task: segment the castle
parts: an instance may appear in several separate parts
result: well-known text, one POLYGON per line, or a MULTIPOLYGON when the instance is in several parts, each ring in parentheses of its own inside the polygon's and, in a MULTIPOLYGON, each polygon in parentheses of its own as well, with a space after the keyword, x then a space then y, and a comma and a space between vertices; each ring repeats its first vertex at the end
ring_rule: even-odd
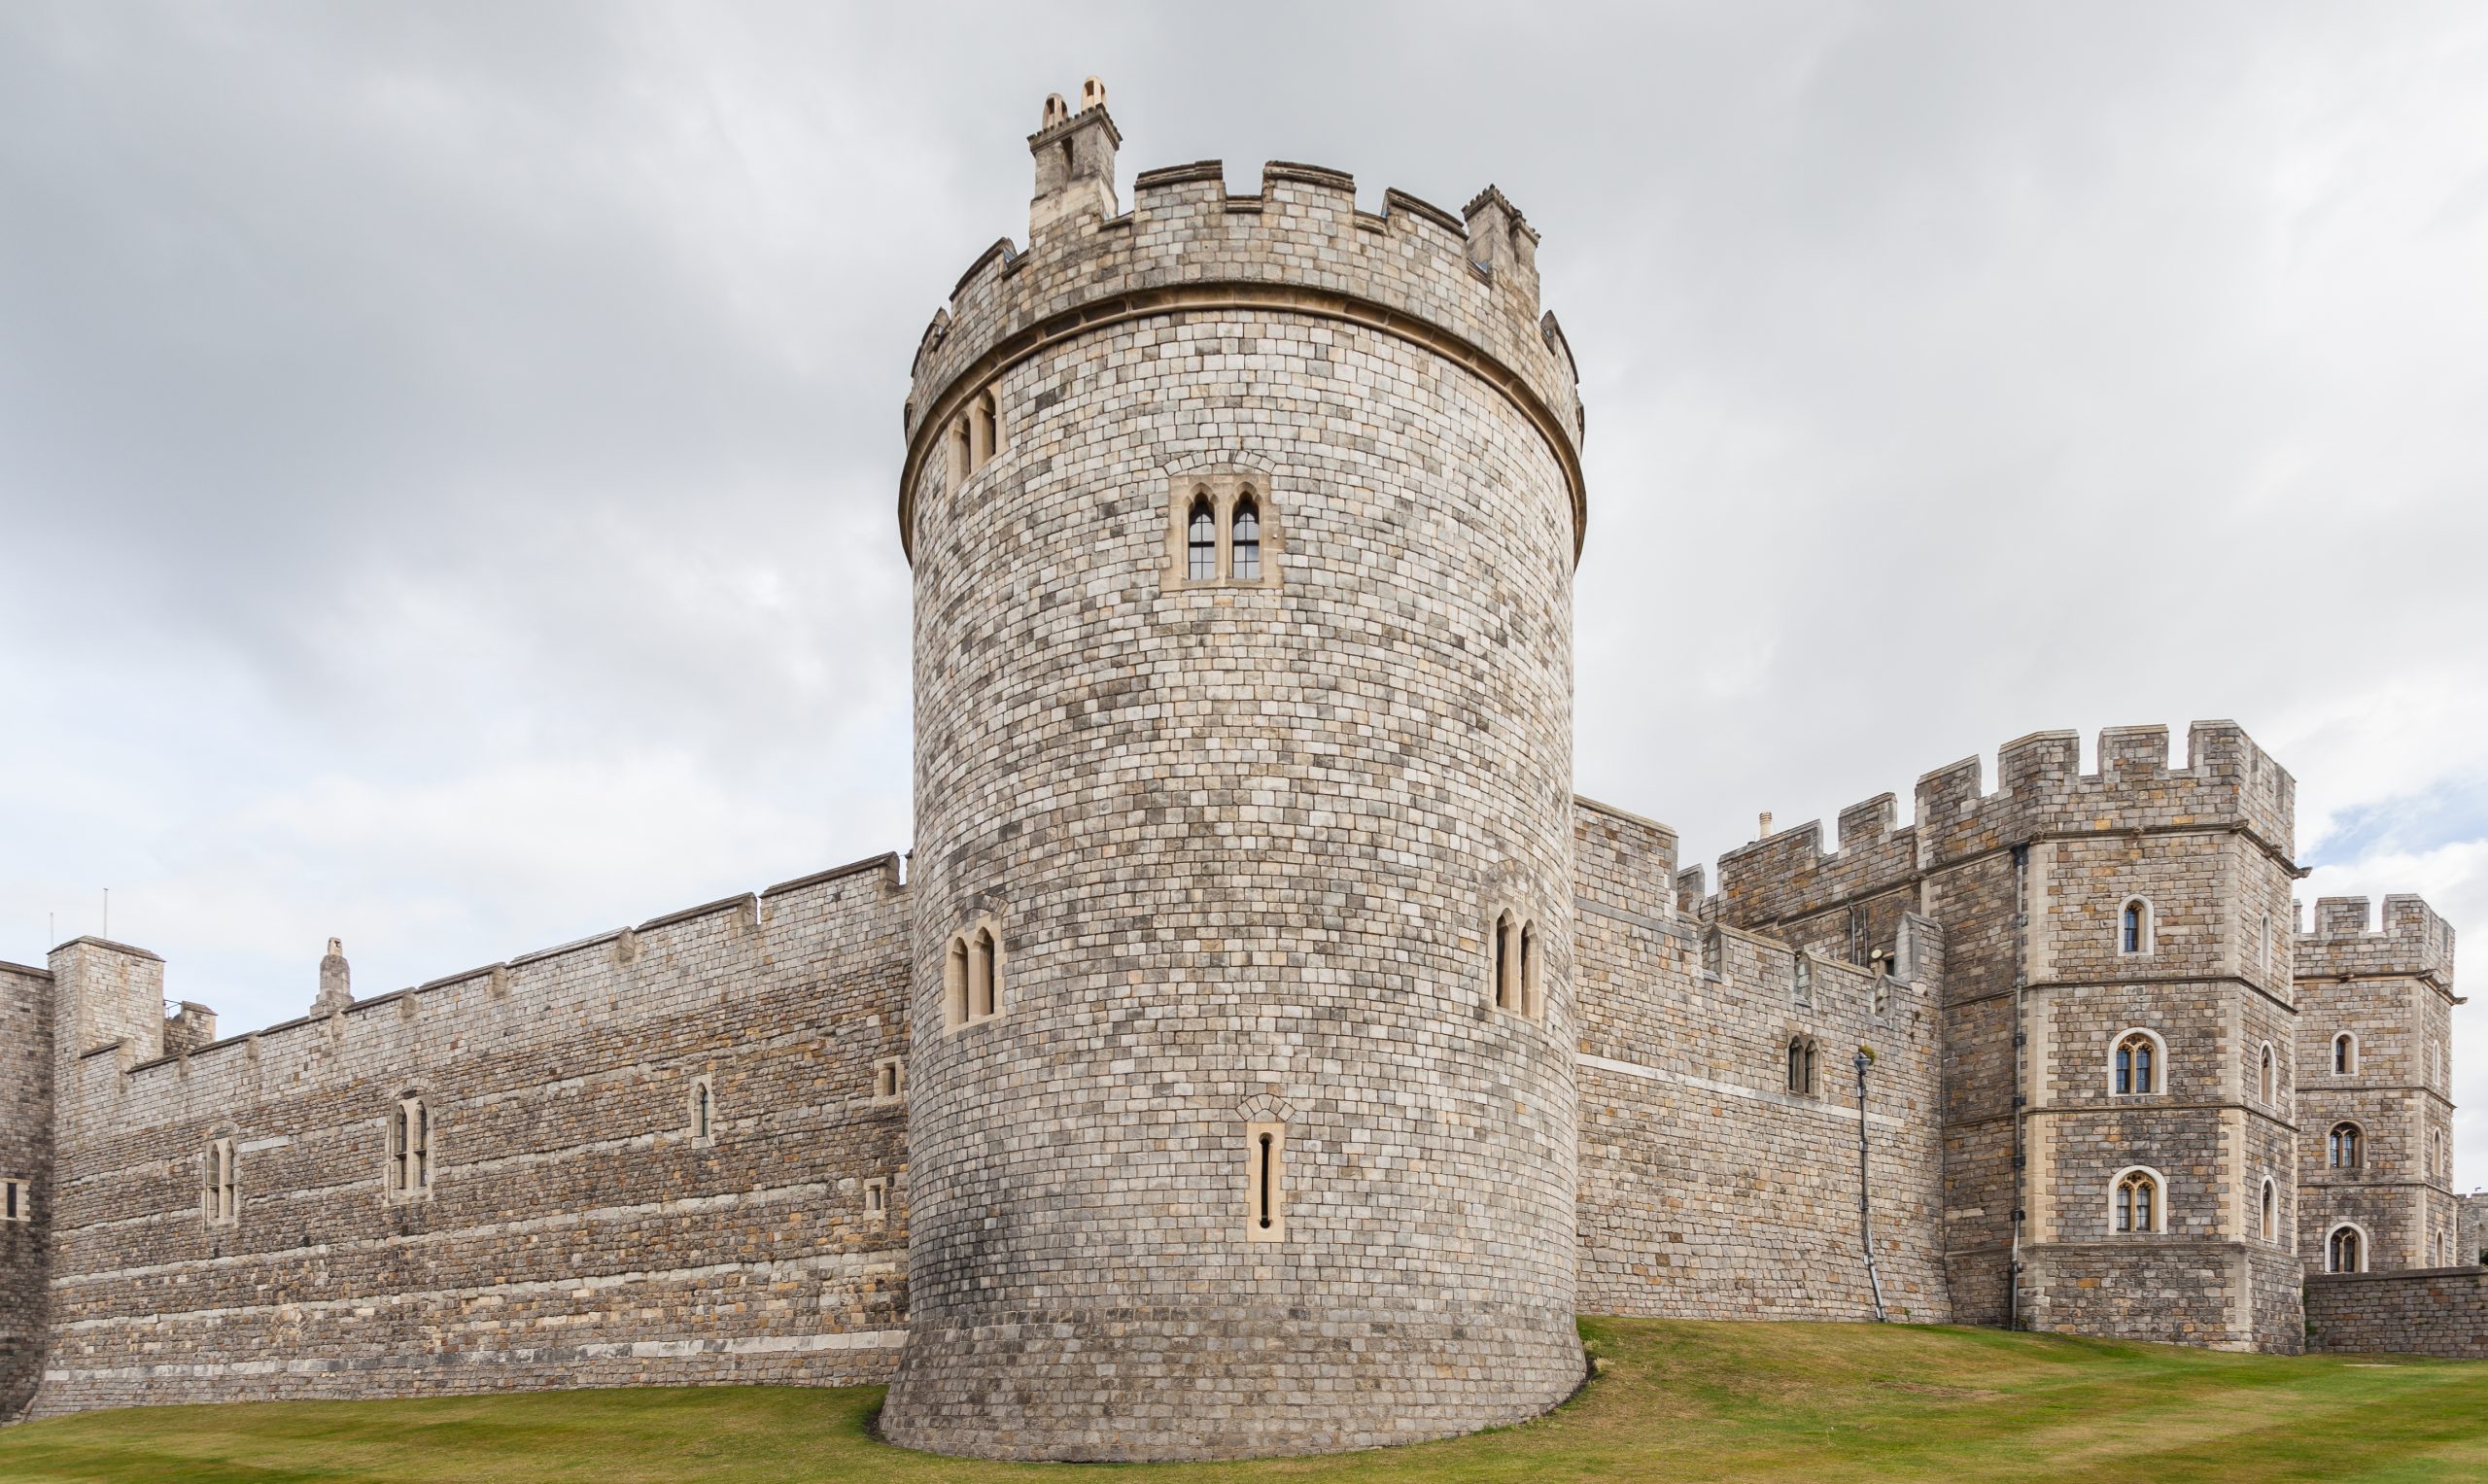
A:
POLYGON ((2449 1141, 2453 932, 2415 897, 2294 905, 2293 778, 2232 723, 2107 731, 2090 772, 2065 732, 2006 742, 1991 792, 1975 757, 1919 778, 1908 825, 1888 793, 1812 823, 1682 870, 1670 829, 1572 791, 1572 579, 1588 520, 1572 350, 1539 298, 1534 227, 1491 186, 1456 215, 1393 190, 1367 214, 1343 173, 1271 163, 1256 195, 1229 195, 1216 161, 1146 172, 1117 200, 1118 131, 1096 84, 1043 110, 1027 248, 999 241, 971 263, 916 352, 897 505, 915 583, 916 847, 363 999, 333 941, 305 1018, 231 1037, 196 1003, 164 1014, 164 963, 145 949, 86 937, 0 974, 0 1418, 137 1403, 709 1382, 889 1383, 886 1435, 944 1453, 1048 1460, 1220 1457, 1399 1443, 1527 1419, 1583 1378, 1575 1314, 1956 1322, 2285 1353, 2313 1344, 2488 1355, 2488 1289, 2457 1239, 2449 1141))

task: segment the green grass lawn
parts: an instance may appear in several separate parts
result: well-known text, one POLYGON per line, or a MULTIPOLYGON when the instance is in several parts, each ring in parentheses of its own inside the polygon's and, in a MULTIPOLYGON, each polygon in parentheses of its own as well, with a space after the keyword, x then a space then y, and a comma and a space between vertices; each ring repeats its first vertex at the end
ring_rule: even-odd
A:
MULTIPOLYGON (((1114 1467, 1112 1477, 1129 1481, 1624 1479, 1707 1481, 1989 1480, 2488 1480, 2488 1363, 2367 1357, 2270 1358, 1951 1328, 1584 1320, 1582 1329, 1606 1363, 1604 1375, 1565 1408, 1527 1425, 1442 1443, 1328 1458, 1114 1467)), ((0 1480, 145 1481, 595 1481, 599 1484, 691 1484, 695 1481, 1063 1481, 1109 1472, 1105 1467, 972 1464, 892 1449, 868 1434, 880 1389, 715 1388, 585 1391, 385 1402, 255 1403, 99 1412, 0 1430, 0 1480)))

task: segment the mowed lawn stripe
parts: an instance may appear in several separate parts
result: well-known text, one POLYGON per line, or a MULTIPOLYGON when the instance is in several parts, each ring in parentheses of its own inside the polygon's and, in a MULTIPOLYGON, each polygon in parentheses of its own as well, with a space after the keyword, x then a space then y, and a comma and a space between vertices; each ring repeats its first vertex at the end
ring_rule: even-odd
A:
MULTIPOLYGON (((2401 1484, 2488 1477, 2488 1363, 2249 1356, 1954 1328, 1587 1320, 1582 1329, 1605 1371, 1573 1403, 1530 1424, 1440 1443, 1324 1458, 1116 1467, 1110 1477, 1168 1484, 1290 1480, 1472 1484, 1572 1479, 1835 1484, 1887 1480, 2040 1481, 2113 1478, 2224 1481, 2357 1480, 2401 1484)), ((388 1402, 268 1403, 141 1409, 56 1419, 0 1432, 0 1481, 200 1480, 202 1484, 344 1484, 584 1480, 611 1484, 837 1479, 842 1484, 1108 1478, 1106 1469, 985 1464, 903 1452, 870 1437, 879 1389, 711 1388, 528 1393, 388 1402)))

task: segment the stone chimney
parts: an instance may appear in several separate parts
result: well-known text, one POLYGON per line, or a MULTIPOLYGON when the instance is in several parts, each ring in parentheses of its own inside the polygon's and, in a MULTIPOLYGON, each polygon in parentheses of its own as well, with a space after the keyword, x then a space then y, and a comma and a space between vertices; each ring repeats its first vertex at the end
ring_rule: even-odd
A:
POLYGON ((1074 114, 1059 94, 1048 96, 1042 109, 1040 130, 1028 138, 1034 164, 1035 192, 1031 200, 1030 246, 1061 223, 1113 217, 1119 212, 1114 181, 1121 135, 1107 113, 1104 84, 1092 76, 1083 85, 1080 110, 1074 114))
POLYGON ((314 1006, 314 1013, 318 1014, 340 1010, 352 1004, 354 999, 350 987, 350 969, 347 959, 342 955, 340 939, 333 937, 328 941, 327 951, 321 962, 319 993, 314 1006))

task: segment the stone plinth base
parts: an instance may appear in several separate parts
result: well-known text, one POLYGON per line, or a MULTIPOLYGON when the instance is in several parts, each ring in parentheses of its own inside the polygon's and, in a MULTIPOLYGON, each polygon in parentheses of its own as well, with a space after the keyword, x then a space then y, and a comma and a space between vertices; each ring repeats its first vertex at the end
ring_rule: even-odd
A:
POLYGON ((1570 1312, 1489 1305, 1472 1309, 1458 1324, 1318 1312, 1244 1313, 1158 1310, 998 1315, 969 1327, 921 1321, 913 1329, 881 1422, 892 1443, 952 1455, 1008 1460, 1110 1461, 1207 1460, 1347 1450, 1428 1440, 1527 1420, 1568 1398, 1580 1384, 1585 1361, 1570 1312))

